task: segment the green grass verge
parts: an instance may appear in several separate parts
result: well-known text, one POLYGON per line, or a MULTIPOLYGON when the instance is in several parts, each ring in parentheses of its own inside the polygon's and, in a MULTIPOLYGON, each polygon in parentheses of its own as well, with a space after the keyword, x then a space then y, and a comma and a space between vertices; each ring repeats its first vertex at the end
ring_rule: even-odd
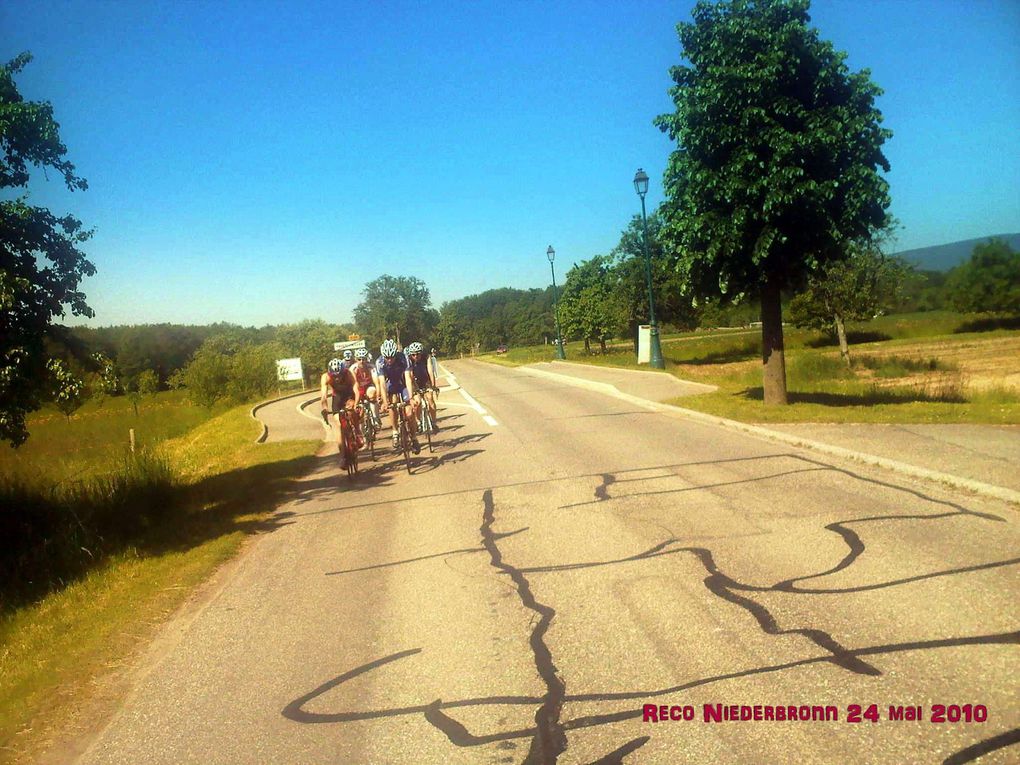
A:
MULTIPOLYGON (((970 389, 967 374, 957 362, 939 357, 965 347, 972 354, 986 344, 990 360, 1000 352, 991 341, 1020 337, 1016 321, 947 312, 932 312, 882 317, 849 327, 853 369, 844 366, 831 339, 819 332, 790 328, 784 332, 789 400, 787 407, 766 407, 762 402, 760 331, 699 331, 666 337, 661 345, 668 372, 682 379, 719 386, 718 392, 675 399, 668 403, 744 422, 827 422, 1014 424, 1020 422, 1020 391, 1001 385, 970 389)), ((612 345, 605 354, 587 355, 581 343, 572 342, 564 346, 568 362, 642 370, 629 345, 612 345)), ((485 354, 479 359, 510 367, 555 360, 555 347, 546 345, 511 349, 504 355, 485 354)))
POLYGON ((162 453, 178 473, 170 500, 175 512, 105 559, 102 564, 65 587, 33 603, 6 611, 0 618, 0 762, 28 760, 56 732, 65 727, 85 700, 95 692, 98 680, 143 647, 154 631, 216 567, 236 554, 246 537, 273 528, 267 517, 296 477, 306 472, 314 462, 315 442, 253 443, 260 427, 250 418, 248 405, 228 410, 163 445, 162 453))
POLYGON ((137 416, 127 396, 105 398, 100 404, 90 400, 68 420, 56 409, 46 408, 30 416, 28 422, 31 436, 25 444, 16 449, 0 443, 0 471, 7 477, 30 481, 43 480, 49 484, 84 478, 121 468, 125 457, 129 452, 129 431, 134 429, 137 449, 142 450, 187 432, 226 408, 221 406, 211 412, 188 401, 185 391, 167 391, 142 399, 137 416))

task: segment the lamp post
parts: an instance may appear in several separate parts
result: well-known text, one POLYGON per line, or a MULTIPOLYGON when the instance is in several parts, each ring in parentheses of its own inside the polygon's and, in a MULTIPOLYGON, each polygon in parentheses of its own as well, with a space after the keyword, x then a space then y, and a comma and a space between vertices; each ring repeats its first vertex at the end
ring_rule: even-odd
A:
POLYGON ((555 256, 555 252, 551 244, 547 250, 547 256, 550 263, 554 293, 554 311, 557 339, 557 358, 561 360, 565 360, 565 355, 558 314, 558 300, 556 287, 554 267, 553 265, 555 256))
POLYGON ((639 168, 633 180, 635 189, 641 200, 642 215, 644 235, 643 239, 645 256, 650 318, 650 366, 659 369, 665 369, 665 364, 662 356, 658 329, 655 316, 654 300, 652 286, 650 253, 648 245, 648 238, 647 221, 645 207, 645 196, 648 190, 649 178, 643 169, 639 168))

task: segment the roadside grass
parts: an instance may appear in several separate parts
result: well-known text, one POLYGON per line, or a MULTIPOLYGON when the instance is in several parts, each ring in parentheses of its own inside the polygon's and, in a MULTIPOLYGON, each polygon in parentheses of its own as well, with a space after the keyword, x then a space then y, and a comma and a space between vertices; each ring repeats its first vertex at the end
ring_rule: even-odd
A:
POLYGON ((136 449, 144 450, 167 439, 183 434, 226 408, 219 406, 210 411, 188 401, 185 390, 160 392, 142 400, 137 417, 127 396, 108 397, 100 403, 89 401, 68 420, 57 409, 45 408, 29 417, 28 424, 32 437, 17 450, 6 444, 0 445, 0 475, 32 481, 40 480, 50 484, 90 477, 107 471, 121 469, 129 449, 129 429, 135 429, 136 449))
MULTIPOLYGON (((789 407, 765 407, 762 402, 760 330, 749 332, 700 331, 687 333, 661 345, 668 372, 682 379, 717 385, 719 391, 671 400, 672 404, 746 422, 799 422, 968 423, 1012 424, 1020 421, 1020 321, 945 311, 887 316, 848 327, 853 367, 844 365, 834 341, 822 333, 786 327, 785 334, 789 407)), ((640 369, 630 344, 614 345, 605 354, 585 355, 582 342, 566 344, 567 361, 612 367, 640 369)), ((553 360, 553 346, 511 349, 504 357, 484 356, 480 359, 510 366, 553 360)))
MULTIPOLYGON (((317 442, 253 443, 260 427, 249 415, 248 405, 228 409, 179 436, 144 450, 139 460, 151 463, 145 470, 165 471, 154 483, 159 489, 159 497, 142 497, 136 516, 150 519, 119 538, 102 540, 103 551, 96 564, 46 595, 5 608, 0 617, 0 762, 24 761, 42 750, 58 733, 90 721, 77 719, 85 699, 103 700, 103 692, 116 684, 109 678, 144 646, 155 630, 217 566, 235 555, 247 537, 272 530, 280 521, 268 517, 298 477, 312 466, 317 442)), ((107 465, 105 453, 99 451, 100 462, 107 465)))

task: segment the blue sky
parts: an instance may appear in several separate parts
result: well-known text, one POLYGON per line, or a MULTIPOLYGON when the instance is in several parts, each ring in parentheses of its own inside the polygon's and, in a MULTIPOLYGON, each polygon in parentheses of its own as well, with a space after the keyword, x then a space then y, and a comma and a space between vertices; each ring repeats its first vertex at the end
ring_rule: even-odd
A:
MULTIPOLYGON (((556 247, 559 280, 572 263, 610 250, 640 204, 630 183, 639 165, 651 175, 650 206, 661 201, 661 177, 672 145, 651 120, 671 108, 668 68, 681 60, 675 24, 689 19, 692 2, 370 2, 366 3, 134 2, 6 2, 0 4, 0 60, 29 49, 36 58, 17 80, 25 98, 52 101, 70 157, 91 188, 69 195, 53 173, 33 177, 30 201, 77 215, 97 233, 86 249, 100 272, 83 284, 96 315, 90 325, 149 322, 275 324, 315 318, 347 322, 366 282, 384 273, 418 276, 430 286, 434 304, 499 286, 534 287, 548 284, 547 245, 556 247)), ((878 103, 895 137, 887 145, 894 214, 902 222, 898 250, 1020 229, 1020 2, 1009 0, 815 0, 812 23, 886 92, 878 103)))

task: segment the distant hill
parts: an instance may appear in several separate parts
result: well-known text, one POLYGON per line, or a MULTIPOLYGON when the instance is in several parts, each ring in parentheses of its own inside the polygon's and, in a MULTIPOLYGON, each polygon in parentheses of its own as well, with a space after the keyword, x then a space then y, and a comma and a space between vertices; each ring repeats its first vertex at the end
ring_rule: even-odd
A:
POLYGON ((994 238, 1004 240, 1009 244, 1014 251, 1020 251, 1020 233, 1013 233, 970 239, 942 245, 913 249, 895 253, 895 255, 901 257, 917 266, 920 270, 947 271, 969 259, 975 246, 994 238))

